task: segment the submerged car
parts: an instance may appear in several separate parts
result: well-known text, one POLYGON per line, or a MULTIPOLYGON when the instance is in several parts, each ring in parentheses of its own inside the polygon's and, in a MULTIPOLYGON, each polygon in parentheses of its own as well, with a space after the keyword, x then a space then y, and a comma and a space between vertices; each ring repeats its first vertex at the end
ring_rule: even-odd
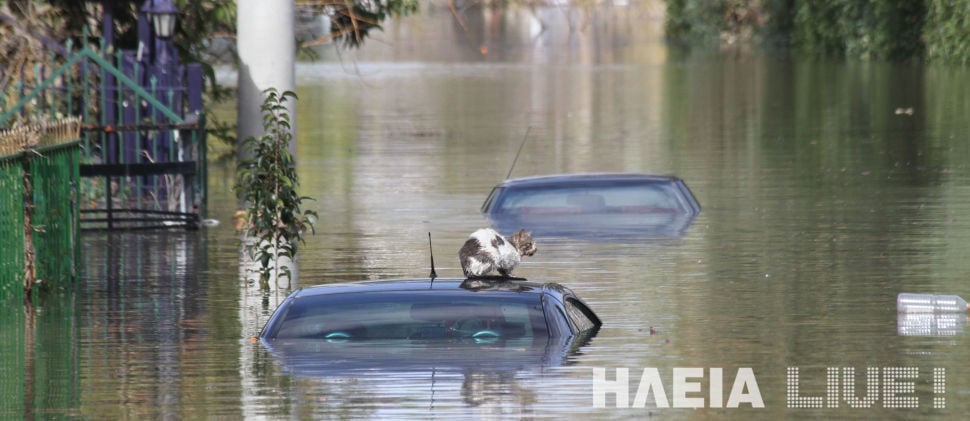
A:
POLYGON ((568 288, 554 283, 540 283, 497 277, 463 279, 449 278, 404 279, 325 285, 302 288, 291 293, 277 308, 260 333, 260 339, 265 343, 307 339, 335 343, 365 340, 408 340, 417 341, 442 339, 480 343, 489 343, 517 339, 568 337, 588 333, 599 328, 602 322, 590 308, 568 288))
POLYGON ((480 374, 539 372, 546 368, 563 365, 594 336, 601 324, 600 319, 571 291, 563 286, 497 278, 463 279, 404 279, 309 287, 295 291, 281 303, 262 330, 260 340, 273 357, 289 374, 307 377, 352 377, 357 379, 378 373, 392 377, 406 373, 451 373, 473 379, 480 374))
POLYGON ((668 237, 682 236, 702 208, 684 181, 674 176, 625 173, 591 173, 540 176, 506 180, 495 187, 485 201, 481 210, 497 230, 505 234, 524 228, 535 236, 668 237))

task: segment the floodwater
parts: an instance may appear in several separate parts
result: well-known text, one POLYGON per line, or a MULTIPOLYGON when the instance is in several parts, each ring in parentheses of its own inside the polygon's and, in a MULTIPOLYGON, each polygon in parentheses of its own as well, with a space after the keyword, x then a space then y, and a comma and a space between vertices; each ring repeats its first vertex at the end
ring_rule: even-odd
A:
MULTIPOLYGON (((584 298, 606 323, 590 343, 567 355, 452 370, 407 365, 419 350, 373 369, 340 374, 304 372, 283 365, 252 337, 287 292, 286 285, 261 293, 240 268, 240 242, 232 227, 232 167, 216 165, 210 169, 210 216, 223 223, 197 232, 84 233, 84 274, 76 289, 50 297, 31 310, 2 309, 4 336, 26 338, 0 345, 5 374, 0 384, 4 417, 109 419, 290 418, 482 418, 615 419, 636 417, 769 419, 788 418, 961 418, 970 411, 970 338, 964 314, 914 320, 897 318, 894 299, 900 291, 970 295, 970 72, 966 68, 910 63, 895 64, 771 56, 747 51, 683 52, 662 44, 658 10, 648 7, 569 14, 555 7, 531 13, 469 13, 461 26, 442 8, 391 25, 358 52, 323 52, 322 60, 298 65, 298 168, 304 193, 321 219, 299 255, 296 286, 352 280, 428 276, 430 231, 438 275, 459 277, 457 251, 470 232, 486 223, 478 209, 491 187, 505 178, 521 145, 511 177, 568 172, 624 171, 674 174, 686 180, 704 209, 682 237, 609 239, 537 238, 539 252, 516 269, 517 276, 566 284, 584 298)), ((505 358, 503 353, 468 352, 469 358, 505 358)))

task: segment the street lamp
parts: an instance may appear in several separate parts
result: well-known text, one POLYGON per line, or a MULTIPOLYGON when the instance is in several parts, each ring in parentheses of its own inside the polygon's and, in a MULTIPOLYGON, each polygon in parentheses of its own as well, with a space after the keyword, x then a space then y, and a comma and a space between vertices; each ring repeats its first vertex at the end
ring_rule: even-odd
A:
POLYGON ((141 10, 151 19, 156 36, 163 39, 169 39, 174 35, 176 21, 179 10, 171 0, 147 0, 141 10))

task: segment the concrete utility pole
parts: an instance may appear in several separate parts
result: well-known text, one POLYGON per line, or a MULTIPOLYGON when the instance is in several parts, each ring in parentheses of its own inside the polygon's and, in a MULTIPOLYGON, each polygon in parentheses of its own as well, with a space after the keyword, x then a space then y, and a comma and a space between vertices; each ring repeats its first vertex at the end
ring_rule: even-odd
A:
MULTIPOLYGON (((263 91, 269 88, 276 88, 279 92, 290 91, 296 92, 295 77, 295 55, 296 51, 294 27, 295 15, 294 0, 237 0, 237 46, 239 55, 237 119, 238 129, 237 137, 241 140, 250 136, 259 137, 263 132, 261 106, 264 99, 263 91)), ((290 146, 290 153, 295 156, 296 130, 296 101, 289 100, 287 106, 291 121, 291 132, 293 136, 290 146)))
MULTIPOLYGON (((262 91, 273 87, 279 92, 291 91, 296 92, 295 77, 295 57, 296 51, 294 25, 295 21, 294 0, 237 0, 237 48, 239 54, 237 120, 237 135, 240 140, 253 136, 257 137, 263 134, 261 106, 265 97, 262 91)), ((296 263, 285 257, 279 257, 279 264, 290 269, 290 277, 279 277, 274 274, 269 284, 272 290, 285 290, 298 284, 298 269, 296 263)), ((290 119, 290 131, 292 136, 288 151, 296 157, 296 101, 288 100, 286 105, 290 119)), ((240 275, 243 280, 251 277, 251 270, 259 264, 251 260, 245 250, 241 250, 240 275)), ((249 237, 239 246, 246 248, 246 241, 255 241, 249 237)), ((248 153, 240 147, 240 158, 248 153)))

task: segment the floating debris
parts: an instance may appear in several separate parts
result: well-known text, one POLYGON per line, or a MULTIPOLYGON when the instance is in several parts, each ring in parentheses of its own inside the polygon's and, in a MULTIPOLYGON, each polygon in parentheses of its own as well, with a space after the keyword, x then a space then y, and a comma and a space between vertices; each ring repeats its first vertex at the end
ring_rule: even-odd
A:
POLYGON ((897 297, 897 311, 900 313, 943 313, 966 312, 968 309, 968 303, 960 297, 955 295, 943 295, 908 293, 900 293, 897 297))

